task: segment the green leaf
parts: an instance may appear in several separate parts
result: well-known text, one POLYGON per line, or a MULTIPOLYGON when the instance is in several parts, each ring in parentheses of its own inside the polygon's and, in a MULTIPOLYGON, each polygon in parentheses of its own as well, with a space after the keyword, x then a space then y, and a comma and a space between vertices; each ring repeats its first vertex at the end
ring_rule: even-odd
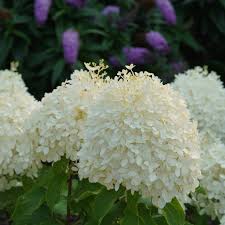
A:
POLYGON ((146 225, 157 225, 154 221, 150 213, 150 209, 146 208, 147 207, 143 204, 140 204, 138 207, 139 215, 140 219, 141 219, 143 224, 146 225))
POLYGON ((45 221, 48 221, 51 216, 51 213, 46 205, 42 205, 39 209, 37 209, 27 221, 27 223, 34 225, 39 225, 45 223, 45 221))
POLYGON ((27 193, 22 196, 18 198, 15 210, 13 213, 12 218, 16 223, 17 224, 19 224, 25 221, 43 204, 45 195, 45 191, 44 188, 40 187, 35 187, 27 193))
POLYGON ((180 204, 176 198, 175 198, 169 203, 167 203, 163 210, 163 214, 166 219, 167 223, 170 225, 184 225, 185 221, 185 214, 183 209, 180 204))
POLYGON ((103 190, 103 186, 100 185, 96 183, 91 183, 87 180, 83 180, 79 182, 79 185, 77 190, 74 190, 73 194, 73 198, 75 198, 77 202, 81 201, 93 195, 97 195, 103 190))
POLYGON ((15 188, 11 188, 11 189, 4 192, 0 192, 0 210, 7 209, 11 209, 13 207, 20 195, 22 195, 23 191, 23 188, 21 187, 13 187, 15 188))
POLYGON ((165 217, 158 215, 157 216, 153 216, 153 220, 156 225, 168 225, 167 221, 166 221, 165 217))
POLYGON ((65 29, 64 24, 62 20, 60 20, 56 22, 55 30, 57 39, 60 46, 61 42, 62 34, 63 33, 65 29))
POLYGON ((136 192, 133 196, 130 192, 127 192, 127 206, 124 211, 124 216, 121 221, 121 225, 137 225, 139 224, 138 207, 137 208, 138 204, 139 195, 136 192))
POLYGON ((55 65, 53 69, 52 79, 51 80, 53 88, 57 83, 57 82, 62 74, 63 71, 65 66, 65 63, 63 59, 60 59, 55 65))
POLYGON ((2 65, 8 56, 11 49, 13 45, 13 39, 12 37, 6 38, 8 37, 4 38, 1 40, 0 41, 1 56, 0 59, 0 66, 2 65))
POLYGON ((225 0, 219 0, 219 1, 224 8, 225 8, 225 0))
POLYGON ((67 199, 64 197, 60 199, 58 203, 54 206, 54 211, 53 209, 54 213, 61 215, 64 215, 65 216, 67 212, 67 199))
POLYGON ((225 19, 224 10, 218 9, 217 8, 211 11, 210 12, 209 16, 211 20, 212 20, 214 24, 221 33, 225 35, 225 19))
POLYGON ((81 34, 81 36, 90 35, 90 34, 94 34, 106 37, 108 37, 107 33, 103 31, 96 29, 88 29, 84 30, 81 34))
POLYGON ((49 178, 47 187, 46 198, 47 203, 51 210, 53 210, 54 207, 59 200, 60 200, 61 194, 63 192, 63 188, 66 187, 67 181, 67 176, 65 172, 66 170, 66 165, 64 162, 60 161, 56 162, 51 169, 51 173, 49 174, 49 178))
POLYGON ((66 177, 64 176, 56 177, 58 176, 53 176, 50 183, 49 184, 46 194, 46 199, 48 206, 52 209, 59 200, 64 186, 66 183, 66 177))
POLYGON ((202 51, 203 49, 203 48, 192 35, 188 32, 183 32, 178 35, 181 35, 182 41, 187 45, 192 48, 196 51, 202 51))
POLYGON ((13 22, 12 20, 13 24, 19 24, 28 23, 29 22, 31 18, 27 16, 22 15, 24 16, 20 15, 14 15, 13 18, 13 22))
POLYGON ((132 212, 128 210, 126 210, 125 213, 125 215, 121 222, 121 225, 137 225, 139 224, 139 220, 138 215, 137 215, 132 212))
POLYGON ((30 40, 29 36, 22 32, 18 30, 14 30, 13 33, 14 35, 22 39, 28 43, 29 45, 31 42, 31 38, 30 40))
POLYGON ((118 218, 120 218, 123 214, 124 209, 126 206, 126 204, 124 202, 120 201, 116 203, 115 203, 111 209, 108 213, 103 219, 101 223, 101 225, 118 224, 117 222, 118 218))
POLYGON ((109 191, 105 189, 103 189, 99 195, 98 194, 93 204, 93 213, 92 218, 93 216, 94 220, 98 222, 98 224, 100 224, 102 220, 112 208, 115 202, 119 197, 122 194, 121 191, 117 191, 117 192, 113 190, 114 191, 109 191))
POLYGON ((42 64, 47 61, 49 61, 50 58, 54 56, 54 52, 55 50, 51 48, 49 49, 47 49, 47 50, 40 53, 36 53, 32 55, 31 55, 29 64, 32 66, 38 66, 42 64))

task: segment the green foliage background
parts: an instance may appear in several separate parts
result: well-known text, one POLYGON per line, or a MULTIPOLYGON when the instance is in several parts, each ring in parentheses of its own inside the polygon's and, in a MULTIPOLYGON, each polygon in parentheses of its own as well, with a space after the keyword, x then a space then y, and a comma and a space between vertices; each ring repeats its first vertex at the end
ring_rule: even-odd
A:
MULTIPOLYGON (((144 38, 144 33, 153 30, 160 31, 167 39, 171 48, 171 53, 167 56, 162 56, 155 54, 155 59, 153 63, 149 63, 137 69, 147 69, 157 74, 165 82, 170 82, 173 78, 174 72, 170 65, 171 62, 182 60, 190 66, 199 65, 207 65, 212 69, 216 70, 219 74, 225 74, 225 67, 224 63, 225 55, 225 46, 222 44, 225 37, 225 0, 209 1, 211 0, 174 0, 173 3, 176 9, 178 20, 177 26, 170 26, 166 24, 158 10, 154 6, 151 0, 143 0, 139 1, 131 0, 122 1, 118 0, 111 1, 103 0, 89 0, 83 9, 77 9, 67 5, 63 0, 54 0, 47 23, 43 26, 37 26, 34 19, 33 12, 33 0, 0 0, 0 69, 8 68, 11 61, 19 61, 20 65, 18 70, 22 73, 25 81, 28 86, 30 91, 36 98, 41 99, 45 92, 49 92, 63 81, 69 77, 72 71, 83 67, 83 62, 93 61, 97 62, 102 58, 106 60, 112 55, 118 56, 122 64, 126 64, 121 49, 125 46, 130 46, 147 47, 144 38), (65 64, 63 57, 63 51, 61 43, 62 32, 71 27, 78 31, 81 37, 81 47, 79 55, 79 60, 72 66, 65 64), (102 9, 109 4, 119 5, 121 8, 121 15, 111 20, 109 20, 101 14, 102 9), (126 20, 127 25, 118 28, 117 24, 124 24, 126 20)), ((114 75, 116 70, 111 70, 114 75)))

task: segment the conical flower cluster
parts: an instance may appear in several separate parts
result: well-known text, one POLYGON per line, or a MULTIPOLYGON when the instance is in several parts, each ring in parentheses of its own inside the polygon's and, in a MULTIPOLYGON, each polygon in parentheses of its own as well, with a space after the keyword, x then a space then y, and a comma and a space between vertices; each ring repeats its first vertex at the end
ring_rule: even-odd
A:
POLYGON ((225 90, 221 81, 220 80, 218 75, 214 72, 208 72, 206 68, 197 67, 187 71, 183 74, 178 74, 173 84, 173 87, 180 92, 180 93, 185 99, 190 110, 192 118, 198 122, 198 127, 201 138, 201 165, 202 177, 200 181, 200 188, 192 196, 192 202, 197 208, 201 214, 207 214, 213 218, 213 219, 218 218, 222 224, 225 224, 225 167, 225 147, 224 143, 225 139, 225 90))
POLYGON ((8 180, 8 179, 13 180, 13 176, 17 174, 22 175, 29 171, 29 175, 35 174, 37 168, 33 162, 33 154, 30 140, 26 134, 25 122, 28 118, 33 110, 39 106, 38 102, 28 93, 24 83, 21 77, 18 73, 12 71, 6 70, 4 71, 0 71, 0 81, 1 85, 0 90, 0 153, 0 173, 1 185, 0 190, 4 190, 4 189, 9 187, 16 183, 8 180))
MULTIPOLYGON (((114 79, 109 81, 106 88, 102 89, 97 95, 94 103, 88 108, 87 119, 84 130, 84 142, 78 154, 79 161, 79 174, 81 178, 88 178, 90 182, 98 182, 104 185, 109 189, 119 190, 120 185, 133 192, 137 191, 142 195, 152 199, 153 204, 161 208, 175 197, 185 202, 188 194, 198 186, 198 179, 200 176, 199 159, 200 155, 197 128, 196 124, 191 122, 189 114, 184 101, 169 85, 163 85, 158 78, 153 75, 146 72, 135 73, 131 70, 124 70, 114 79)), ((133 67, 126 67, 130 69, 133 67)))
POLYGON ((82 133, 82 128, 87 116, 87 108, 94 100, 95 93, 101 88, 103 81, 97 74, 101 69, 100 67, 95 70, 87 70, 75 71, 72 75, 71 80, 64 83, 51 93, 45 95, 41 102, 43 106, 31 116, 29 132, 32 137, 35 151, 36 151, 37 155, 42 161, 53 162, 60 160, 62 156, 67 155, 65 156, 75 162, 77 158, 77 152, 80 148, 83 140, 82 133))
POLYGON ((182 74, 178 74, 172 86, 185 98, 189 109, 191 113, 192 118, 198 122, 198 127, 199 131, 208 133, 218 138, 225 139, 225 90, 221 81, 220 80, 218 75, 214 72, 208 72, 208 70, 200 67, 198 67, 189 70, 182 74))

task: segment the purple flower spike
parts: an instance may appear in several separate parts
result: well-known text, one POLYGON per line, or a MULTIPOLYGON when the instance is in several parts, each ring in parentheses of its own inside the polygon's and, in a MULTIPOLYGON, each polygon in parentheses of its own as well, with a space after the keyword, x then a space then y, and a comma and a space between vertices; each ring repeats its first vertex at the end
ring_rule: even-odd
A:
POLYGON ((86 0, 66 0, 64 1, 72 6, 77 7, 75 8, 80 8, 84 7, 84 6, 86 2, 86 0))
POLYGON ((120 7, 118 6, 113 5, 109 5, 107 6, 102 10, 102 14, 106 16, 109 16, 113 14, 119 14, 120 12, 120 7))
POLYGON ((51 7, 52 3, 52 0, 35 0, 34 7, 34 13, 36 22, 40 25, 44 25, 48 18, 49 11, 51 7))
POLYGON ((127 65, 128 64, 133 64, 142 65, 148 63, 152 61, 152 56, 149 50, 145 48, 139 47, 124 47, 123 49, 123 53, 125 56, 127 65))
POLYGON ((72 29, 67 29, 63 34, 62 38, 62 42, 64 53, 64 57, 65 61, 69 64, 73 64, 76 63, 78 57, 79 51, 80 46, 79 33, 75 31, 72 29))
POLYGON ((120 61, 119 60, 116 56, 110 56, 108 60, 110 65, 112 65, 114 67, 120 67, 121 65, 120 61))
POLYGON ((180 60, 181 61, 175 61, 171 63, 170 64, 171 68, 173 72, 174 73, 176 74, 184 72, 187 68, 187 67, 186 63, 180 60))
POLYGON ((146 33, 146 40, 147 42, 152 48, 160 53, 165 54, 169 53, 170 49, 168 44, 165 38, 158 32, 154 31, 149 31, 151 32, 146 33))
POLYGON ((156 5, 160 11, 162 15, 168 24, 173 25, 177 24, 176 23, 176 14, 174 8, 172 4, 169 0, 155 0, 155 3, 156 5))

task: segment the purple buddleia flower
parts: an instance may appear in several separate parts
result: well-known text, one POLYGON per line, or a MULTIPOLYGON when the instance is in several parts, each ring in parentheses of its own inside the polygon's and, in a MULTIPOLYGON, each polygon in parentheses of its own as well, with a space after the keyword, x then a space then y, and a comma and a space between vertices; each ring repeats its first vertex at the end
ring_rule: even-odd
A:
POLYGON ((40 25, 46 24, 44 23, 47 21, 50 8, 52 4, 52 0, 35 0, 34 5, 34 13, 36 22, 40 25))
POLYGON ((86 2, 86 0, 65 0, 66 3, 71 4, 69 5, 79 8, 85 7, 84 6, 86 2))
POLYGON ((172 72, 176 74, 184 72, 187 68, 187 64, 184 62, 180 60, 181 61, 175 61, 171 63, 170 64, 172 71, 172 72))
POLYGON ((110 56, 108 60, 110 65, 114 67, 120 67, 121 65, 121 64, 119 60, 116 56, 110 56))
POLYGON ((69 29, 65 31, 62 36, 62 42, 64 53, 64 57, 65 61, 69 64, 72 64, 76 63, 78 57, 79 51, 80 46, 79 33, 73 30, 73 29, 69 29))
POLYGON ((160 11, 162 15, 168 24, 175 25, 176 23, 176 14, 173 6, 171 2, 169 1, 171 0, 154 0, 156 5, 160 11))
POLYGON ((146 34, 146 42, 155 50, 162 54, 166 54, 169 53, 170 49, 168 44, 166 40, 159 32, 155 31, 151 31, 147 33, 146 34))
POLYGON ((110 5, 106 6, 102 11, 102 14, 106 16, 109 16, 113 14, 119 14, 120 12, 120 7, 115 5, 110 5))
POLYGON ((125 57, 127 65, 128 64, 133 64, 142 65, 148 63, 152 61, 152 55, 150 51, 148 49, 140 47, 124 47, 123 49, 123 53, 125 57))

